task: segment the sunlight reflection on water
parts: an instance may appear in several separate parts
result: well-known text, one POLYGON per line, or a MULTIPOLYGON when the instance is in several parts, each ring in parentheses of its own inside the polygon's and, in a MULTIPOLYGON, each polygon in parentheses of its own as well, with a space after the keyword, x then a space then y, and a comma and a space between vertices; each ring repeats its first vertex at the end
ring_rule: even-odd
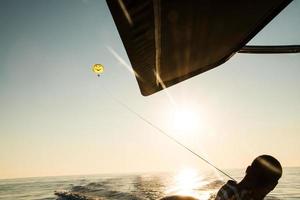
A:
POLYGON ((187 168, 180 171, 176 174, 174 175, 173 179, 173 183, 169 186, 165 192, 168 195, 175 195, 192 196, 202 200, 207 200, 210 198, 212 191, 206 190, 201 191, 201 188, 209 183, 208 181, 205 181, 203 177, 197 170, 189 168, 187 168))

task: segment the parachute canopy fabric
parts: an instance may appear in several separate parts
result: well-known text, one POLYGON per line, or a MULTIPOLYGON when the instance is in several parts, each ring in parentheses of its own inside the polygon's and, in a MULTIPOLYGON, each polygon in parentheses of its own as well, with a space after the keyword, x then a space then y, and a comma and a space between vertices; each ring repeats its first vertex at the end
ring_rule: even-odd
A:
POLYGON ((238 51, 284 8, 293 0, 106 0, 133 68, 136 73, 136 77, 142 94, 146 96, 216 67, 228 60, 232 55, 238 51))
POLYGON ((92 68, 93 72, 97 74, 98 75, 104 72, 104 68, 103 65, 99 64, 94 64, 92 68))

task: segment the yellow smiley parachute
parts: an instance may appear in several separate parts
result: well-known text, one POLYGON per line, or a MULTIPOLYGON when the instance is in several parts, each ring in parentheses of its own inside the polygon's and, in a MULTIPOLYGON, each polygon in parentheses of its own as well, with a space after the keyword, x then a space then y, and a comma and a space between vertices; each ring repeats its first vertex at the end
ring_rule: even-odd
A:
POLYGON ((93 72, 97 74, 97 76, 101 76, 99 75, 102 74, 104 71, 104 66, 100 64, 94 64, 92 68, 93 72))

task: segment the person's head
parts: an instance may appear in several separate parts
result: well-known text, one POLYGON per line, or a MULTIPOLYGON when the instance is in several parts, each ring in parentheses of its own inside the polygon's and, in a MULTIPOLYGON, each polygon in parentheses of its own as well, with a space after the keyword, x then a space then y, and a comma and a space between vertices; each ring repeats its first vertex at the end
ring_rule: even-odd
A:
POLYGON ((251 185, 260 196, 265 196, 276 187, 278 181, 282 175, 282 169, 281 165, 279 161, 273 157, 269 155, 262 155, 256 158, 255 158, 251 165, 247 168, 245 180, 251 185))

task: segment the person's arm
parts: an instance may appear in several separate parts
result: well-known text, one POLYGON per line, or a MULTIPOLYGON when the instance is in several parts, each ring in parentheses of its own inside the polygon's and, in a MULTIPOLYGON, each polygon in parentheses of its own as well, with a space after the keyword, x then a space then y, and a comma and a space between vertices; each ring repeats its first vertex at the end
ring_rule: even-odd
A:
POLYGON ((216 196, 215 200, 232 200, 236 199, 234 198, 235 196, 238 192, 237 188, 236 187, 235 188, 236 184, 235 182, 228 181, 226 184, 221 187, 216 196))

